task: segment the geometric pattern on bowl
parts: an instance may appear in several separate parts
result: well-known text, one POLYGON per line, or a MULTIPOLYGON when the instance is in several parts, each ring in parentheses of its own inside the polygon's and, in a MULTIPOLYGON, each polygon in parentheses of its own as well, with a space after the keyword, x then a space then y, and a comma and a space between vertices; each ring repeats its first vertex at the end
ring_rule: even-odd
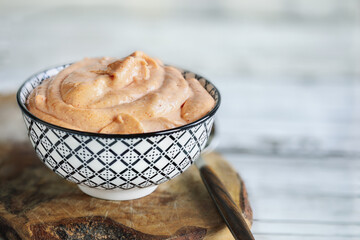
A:
POLYGON ((69 65, 67 64, 38 73, 29 78, 18 91, 17 99, 22 110, 29 137, 38 157, 53 171, 62 177, 72 182, 90 187, 102 189, 123 189, 142 188, 163 183, 177 176, 187 169, 200 154, 208 139, 213 124, 214 116, 220 102, 220 96, 218 90, 208 81, 200 76, 184 71, 183 75, 192 74, 216 100, 216 106, 208 115, 190 124, 173 129, 151 133, 126 135, 112 134, 102 134, 82 132, 64 128, 47 123, 32 115, 25 107, 26 100, 30 92, 44 80, 56 74, 69 65))

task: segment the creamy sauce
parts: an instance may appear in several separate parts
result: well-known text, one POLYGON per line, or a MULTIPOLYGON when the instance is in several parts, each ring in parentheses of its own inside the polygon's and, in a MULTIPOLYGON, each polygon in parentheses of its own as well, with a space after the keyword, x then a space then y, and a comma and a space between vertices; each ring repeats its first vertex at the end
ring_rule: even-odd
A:
POLYGON ((174 128, 194 121, 204 116, 214 107, 215 101, 196 79, 190 77, 185 79, 177 68, 163 65, 161 61, 151 58, 142 52, 138 51, 123 59, 109 58, 88 58, 73 64, 52 77, 46 80, 32 91, 27 100, 27 107, 31 113, 44 121, 67 128, 89 132, 116 134, 126 134, 151 132, 174 128))

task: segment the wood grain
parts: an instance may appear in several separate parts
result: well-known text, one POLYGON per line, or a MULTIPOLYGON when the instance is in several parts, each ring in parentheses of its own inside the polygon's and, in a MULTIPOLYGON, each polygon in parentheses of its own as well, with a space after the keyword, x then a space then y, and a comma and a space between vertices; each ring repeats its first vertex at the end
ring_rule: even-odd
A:
POLYGON ((228 153, 223 155, 233 164, 247 184, 250 194, 251 206, 255 209, 254 222, 251 230, 257 240, 279 239, 284 240, 319 239, 359 239, 360 233, 360 184, 360 163, 357 157, 350 158, 332 157, 322 158, 306 157, 282 157, 259 155, 228 153))
MULTIPOLYGON (((7 239, 233 239, 206 190, 202 182, 198 171, 194 166, 178 177, 160 186, 153 194, 141 199, 129 201, 109 201, 92 198, 82 193, 76 185, 64 180, 46 168, 36 156, 31 146, 27 143, 18 143, 0 143, 0 233, 7 239)), ((241 207, 245 218, 250 227, 252 220, 252 212, 247 197, 246 190, 240 177, 220 155, 214 153, 207 156, 207 161, 228 188, 236 204, 241 207)))
POLYGON ((220 213, 223 217, 226 223, 233 235, 236 240, 255 240, 247 224, 242 215, 241 210, 238 205, 234 202, 226 188, 221 181, 214 172, 208 165, 204 165, 199 169, 201 177, 210 195, 214 201, 220 213))

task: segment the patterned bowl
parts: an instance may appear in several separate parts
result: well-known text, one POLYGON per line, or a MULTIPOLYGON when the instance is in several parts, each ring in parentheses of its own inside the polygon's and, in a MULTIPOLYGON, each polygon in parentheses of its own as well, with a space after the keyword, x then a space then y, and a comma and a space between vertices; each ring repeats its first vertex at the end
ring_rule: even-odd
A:
POLYGON ((37 154, 46 166, 59 175, 69 181, 76 183, 83 192, 94 197, 112 200, 128 200, 143 197, 153 192, 158 185, 175 177, 183 172, 197 159, 207 142, 213 123, 214 116, 220 106, 220 94, 214 85, 204 78, 190 72, 183 71, 184 76, 188 74, 195 76, 216 101, 216 105, 207 115, 192 123, 173 129, 149 133, 137 134, 103 134, 78 131, 57 126, 46 122, 38 118, 28 111, 25 105, 29 93, 44 80, 58 73, 70 64, 49 69, 36 74, 27 79, 17 92, 17 100, 23 115, 30 140, 37 154))

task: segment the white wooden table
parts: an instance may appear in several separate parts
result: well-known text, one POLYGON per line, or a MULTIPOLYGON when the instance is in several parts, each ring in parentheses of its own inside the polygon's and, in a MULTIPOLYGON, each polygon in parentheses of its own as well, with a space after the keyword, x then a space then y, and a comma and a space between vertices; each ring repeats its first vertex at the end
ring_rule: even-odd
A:
MULTIPOLYGON (((323 239, 360 239, 360 11, 360 2, 356 0, 301 1, 272 0, 246 1, 184 1, 178 2, 141 0, 132 2, 109 1, 105 3, 93 0, 82 3, 66 0, 54 4, 49 1, 0 1, 0 93, 12 93, 27 76, 46 67, 80 59, 85 56, 123 56, 136 49, 143 50, 162 59, 166 62, 196 71, 212 80, 221 90, 223 101, 217 120, 220 134, 220 144, 218 149, 233 165, 246 181, 255 217, 253 229, 256 239, 298 240, 323 239)), ((2 139, 23 139, 24 135, 20 114, 9 107, 9 112, 0 114, 1 133, 2 139)))

